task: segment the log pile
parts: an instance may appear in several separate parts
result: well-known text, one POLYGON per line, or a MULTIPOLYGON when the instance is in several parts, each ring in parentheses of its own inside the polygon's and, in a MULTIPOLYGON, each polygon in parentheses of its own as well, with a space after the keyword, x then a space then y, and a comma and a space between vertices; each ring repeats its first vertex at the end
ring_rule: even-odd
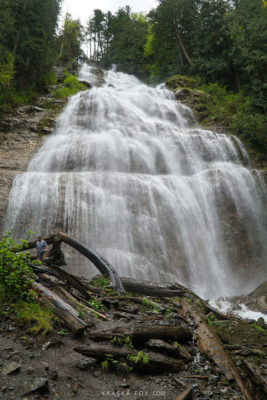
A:
MULTIPOLYGON (((150 374, 175 373, 187 370, 186 365, 192 363, 196 352, 195 346, 197 342, 198 350, 214 364, 214 368, 218 368, 229 382, 235 381, 245 400, 261 400, 266 394, 266 383, 259 372, 251 363, 243 360, 242 365, 247 377, 247 382, 244 381, 224 345, 207 322, 211 313, 221 322, 233 321, 232 317, 224 314, 213 308, 191 291, 179 284, 156 284, 120 277, 108 261, 90 249, 61 232, 45 239, 52 247, 43 266, 30 265, 37 276, 34 287, 39 296, 40 302, 50 307, 57 316, 74 335, 83 335, 83 345, 74 347, 74 351, 84 356, 96 359, 99 363, 113 367, 118 364, 127 366, 129 370, 150 374), (91 281, 72 275, 64 270, 64 256, 60 248, 60 242, 65 242, 89 259, 96 265, 101 274, 110 279, 109 287, 94 286, 98 278, 91 281)), ((177 399, 193 399, 193 388, 187 386, 177 399)), ((190 373, 188 379, 208 380, 210 375, 190 373)), ((35 242, 31 242, 27 248, 35 248, 35 242)))

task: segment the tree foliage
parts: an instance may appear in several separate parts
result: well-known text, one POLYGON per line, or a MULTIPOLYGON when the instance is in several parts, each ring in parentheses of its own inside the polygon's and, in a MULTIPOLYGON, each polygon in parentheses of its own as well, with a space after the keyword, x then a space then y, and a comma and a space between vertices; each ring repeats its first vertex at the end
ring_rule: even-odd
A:
POLYGON ((93 47, 94 59, 101 60, 102 66, 109 67, 113 64, 117 65, 118 69, 141 77, 145 77, 145 65, 144 48, 148 31, 148 26, 146 18, 143 14, 132 14, 130 8, 127 6, 118 10, 114 15, 109 12, 105 14, 99 10, 95 10, 93 17, 89 20, 88 29, 89 40, 93 41, 93 47))
POLYGON ((148 70, 154 80, 163 78, 171 73, 186 74, 198 74, 208 82, 217 82, 229 88, 239 90, 250 96, 255 107, 266 112, 266 76, 267 58, 266 54, 267 32, 267 9, 263 0, 159 0, 159 6, 150 12, 149 17, 150 27, 144 54, 148 57, 148 70))
POLYGON ((62 29, 58 39, 60 44, 60 50, 59 59, 65 63, 69 63, 80 58, 82 54, 81 46, 83 39, 83 28, 79 20, 73 20, 70 14, 68 12, 65 17, 63 29, 62 29))
POLYGON ((46 76, 51 69, 54 63, 56 55, 56 34, 57 20, 60 9, 61 0, 0 0, 0 85, 1 89, 0 98, 0 110, 4 103, 8 102, 15 98, 17 91, 28 90, 30 89, 34 91, 42 89, 45 83, 46 76))

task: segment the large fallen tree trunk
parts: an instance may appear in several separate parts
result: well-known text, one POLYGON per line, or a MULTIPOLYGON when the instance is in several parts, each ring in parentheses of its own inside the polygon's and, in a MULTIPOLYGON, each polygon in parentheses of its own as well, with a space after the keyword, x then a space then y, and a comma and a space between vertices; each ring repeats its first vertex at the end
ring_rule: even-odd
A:
POLYGON ((142 294, 150 296, 161 297, 176 297, 181 296, 185 294, 185 290, 176 287, 170 284, 162 284, 146 282, 139 281, 129 278, 121 278, 122 283, 124 288, 130 292, 142 294))
POLYGON ((76 335, 83 333, 87 325, 84 321, 79 318, 79 313, 72 307, 67 303, 62 300, 59 296, 48 289, 41 284, 36 282, 33 282, 34 288, 39 294, 39 301, 46 306, 50 307, 53 311, 56 316, 63 320, 66 324, 72 331, 76 335))
POLYGON ((123 326, 107 331, 91 331, 88 333, 88 337, 97 340, 110 340, 114 336, 130 336, 135 341, 140 342, 144 342, 151 338, 164 340, 172 339, 182 343, 189 342, 192 338, 192 331, 188 328, 181 326, 123 326))
MULTIPOLYGON (((111 282, 114 288, 119 292, 125 292, 120 278, 116 271, 104 257, 100 256, 93 251, 76 240, 70 237, 63 232, 60 232, 56 235, 52 235, 43 239, 47 242, 47 244, 57 244, 57 252, 59 252, 59 245, 61 241, 62 241, 70 246, 86 257, 88 259, 95 265, 102 275, 106 275, 109 276, 111 282)), ((19 250, 15 249, 13 251, 22 251, 35 248, 37 241, 27 243, 24 247, 23 245, 19 250)))
POLYGON ((236 382, 244 396, 248 400, 253 400, 253 397, 243 381, 237 369, 228 354, 224 349, 218 337, 209 327, 205 322, 205 316, 195 310, 194 306, 191 306, 187 301, 183 300, 183 307, 186 312, 192 317, 197 327, 197 331, 199 338, 199 347, 200 351, 209 357, 221 370, 225 375, 228 380, 233 380, 234 378, 236 382))
POLYGON ((141 370, 147 373, 151 373, 174 372, 179 372, 185 369, 185 365, 183 361, 168 357, 162 355, 157 353, 141 353, 126 346, 120 347, 109 344, 110 345, 103 345, 93 344, 85 347, 75 347, 74 350, 79 353, 86 356, 95 358, 100 361, 106 360, 106 357, 111 355, 115 359, 124 359, 136 370, 141 370), (134 361, 132 357, 136 357, 134 361))
POLYGON ((112 266, 104 261, 103 262, 103 257, 98 256, 95 252, 77 241, 71 238, 63 232, 59 232, 58 236, 61 240, 69 245, 75 249, 81 254, 87 258, 97 267, 101 274, 109 276, 112 284, 119 292, 124 292, 124 290, 120 277, 112 266))

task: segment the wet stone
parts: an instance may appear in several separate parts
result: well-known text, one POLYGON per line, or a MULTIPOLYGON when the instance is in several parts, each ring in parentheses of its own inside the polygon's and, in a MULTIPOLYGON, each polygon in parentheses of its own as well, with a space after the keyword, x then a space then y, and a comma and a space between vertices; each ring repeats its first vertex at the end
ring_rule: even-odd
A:
POLYGON ((47 378, 35 378, 24 386, 22 390, 22 395, 26 395, 31 393, 37 391, 41 393, 48 393, 49 391, 48 381, 47 378))
POLYGON ((3 368, 2 373, 5 377, 6 376, 19 370, 21 366, 21 364, 15 361, 16 362, 13 362, 9 364, 5 367, 3 368))

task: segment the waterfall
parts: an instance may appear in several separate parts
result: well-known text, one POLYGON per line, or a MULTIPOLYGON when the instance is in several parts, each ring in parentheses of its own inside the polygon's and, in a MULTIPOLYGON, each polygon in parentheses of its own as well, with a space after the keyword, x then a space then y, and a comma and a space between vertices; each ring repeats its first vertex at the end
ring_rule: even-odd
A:
MULTIPOLYGON (((162 85, 155 87, 148 87, 133 76, 111 70, 105 73, 103 85, 78 94, 72 97, 58 119, 54 134, 49 137, 31 161, 26 172, 18 175, 13 182, 6 221, 6 228, 18 238, 28 229, 44 236, 56 228, 61 229, 106 257, 117 270, 120 275, 158 282, 177 281, 189 287, 203 297, 215 298, 221 295, 233 295, 252 288, 264 278, 267 256, 264 244, 267 236, 261 189, 256 176, 242 164, 248 164, 248 157, 240 141, 230 136, 200 129, 194 122, 191 110, 174 100, 173 94, 162 85)), ((67 261, 69 270, 80 275, 92 276, 97 271, 89 262, 70 252, 67 261)), ((80 72, 82 79, 95 83, 95 70, 85 65, 80 72)))

